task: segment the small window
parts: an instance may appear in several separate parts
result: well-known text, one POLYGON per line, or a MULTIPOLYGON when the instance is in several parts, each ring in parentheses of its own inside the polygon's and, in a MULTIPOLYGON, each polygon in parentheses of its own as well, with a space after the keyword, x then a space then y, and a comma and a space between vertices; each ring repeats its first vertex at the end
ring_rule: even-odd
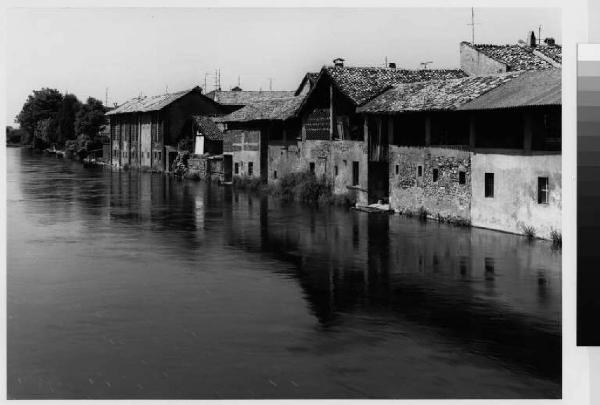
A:
POLYGON ((538 177, 538 203, 541 204, 548 204, 549 196, 548 177, 538 177))
POLYGON ((338 166, 334 166, 334 173, 336 177, 338 174, 338 166))
POLYGON ((485 197, 488 198, 493 198, 494 196, 494 173, 485 173, 484 179, 485 185, 485 197))
POLYGON ((433 171, 433 182, 437 182, 438 180, 439 174, 439 170, 436 168, 434 168, 433 171))
POLYGON ((315 164, 314 162, 310 162, 309 167, 310 173, 315 173, 315 164))
POLYGON ((277 171, 274 171, 273 174, 273 178, 276 179, 277 179, 277 171))
POLYGON ((459 171, 459 184, 463 185, 466 184, 466 173, 463 171, 459 171))
POLYGON ((359 162, 355 161, 353 163, 353 169, 352 173, 353 185, 359 185, 359 162))
POLYGON ((253 175, 253 162, 248 162, 248 175, 251 176, 253 175))
POLYGON ((234 165, 234 172, 236 175, 239 174, 239 163, 236 162, 234 165))
POLYGON ((395 174, 398 175, 399 173, 399 165, 395 165, 395 174))
POLYGON ((420 164, 417 168, 417 175, 418 177, 422 177, 423 168, 420 164))
POLYGON ((160 150, 158 153, 157 151, 158 159, 156 160, 161 160, 162 158, 162 153, 160 150))

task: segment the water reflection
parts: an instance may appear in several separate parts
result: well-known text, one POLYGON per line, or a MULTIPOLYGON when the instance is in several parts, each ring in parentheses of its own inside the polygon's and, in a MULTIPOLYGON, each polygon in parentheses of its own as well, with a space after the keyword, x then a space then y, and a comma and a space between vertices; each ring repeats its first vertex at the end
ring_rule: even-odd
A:
POLYGON ((394 216, 374 215, 334 208, 317 209, 279 201, 212 185, 181 181, 159 175, 85 169, 71 163, 9 150, 8 382, 11 397, 358 398, 559 397, 561 376, 560 299, 560 255, 543 242, 529 244, 520 237, 482 230, 458 228, 394 216), (100 375, 109 382, 101 387, 82 378, 93 369, 93 382, 100 375), (68 363, 61 364, 57 357, 69 344, 68 363), (119 350, 119 356, 107 356, 106 342, 119 350), (24 246, 37 252, 28 258, 20 254, 24 246), (40 379, 54 384, 51 391, 40 379), (410 381, 410 387, 397 382, 410 381))

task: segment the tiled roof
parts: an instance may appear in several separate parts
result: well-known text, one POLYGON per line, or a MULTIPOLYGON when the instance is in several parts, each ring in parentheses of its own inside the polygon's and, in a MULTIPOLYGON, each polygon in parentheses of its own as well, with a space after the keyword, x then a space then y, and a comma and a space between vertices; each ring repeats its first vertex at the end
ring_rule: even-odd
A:
POLYGON ((301 91, 305 85, 308 80, 311 89, 316 82, 319 76, 319 72, 310 72, 306 73, 296 91, 295 92, 296 97, 301 91))
POLYGON ((208 139, 212 140, 216 140, 223 141, 223 133, 218 126, 212 117, 196 115, 198 116, 193 116, 197 129, 208 139))
POLYGON ((488 92, 459 108, 461 110, 476 110, 508 108, 530 106, 553 105, 561 105, 561 69, 547 69, 549 70, 525 72, 507 83, 488 92))
POLYGON ((303 101, 304 97, 289 97, 285 98, 275 99, 253 103, 246 106, 223 117, 219 117, 218 122, 244 122, 264 120, 285 120, 294 116, 303 101))
POLYGON ((241 106, 267 100, 285 98, 294 96, 294 91, 218 91, 214 90, 206 94, 206 96, 223 105, 237 105, 241 106))
POLYGON ((474 76, 456 79, 440 80, 397 85, 381 94, 357 109, 358 112, 377 113, 389 113, 409 111, 453 110, 491 90, 519 76, 519 72, 500 75, 488 76, 474 76))
POLYGON ((475 44, 475 45, 467 44, 480 52, 491 58, 507 65, 511 71, 526 70, 536 70, 553 68, 553 65, 547 61, 534 54, 532 50, 535 49, 539 49, 539 47, 533 48, 523 45, 516 44, 512 45, 475 44))
POLYGON ((447 79, 458 78, 468 76, 461 70, 411 70, 391 68, 365 67, 325 67, 323 72, 331 78, 338 90, 347 96, 357 105, 361 105, 378 94, 391 87, 399 84, 441 79, 447 79))
POLYGON ((114 109, 107 112, 106 115, 113 115, 125 113, 143 112, 156 111, 160 110, 185 95, 193 91, 202 91, 198 86, 194 88, 178 92, 162 94, 163 95, 137 97, 128 101, 114 109))
POLYGON ((539 52, 558 63, 562 63, 562 47, 559 45, 540 45, 535 48, 535 50, 539 52))

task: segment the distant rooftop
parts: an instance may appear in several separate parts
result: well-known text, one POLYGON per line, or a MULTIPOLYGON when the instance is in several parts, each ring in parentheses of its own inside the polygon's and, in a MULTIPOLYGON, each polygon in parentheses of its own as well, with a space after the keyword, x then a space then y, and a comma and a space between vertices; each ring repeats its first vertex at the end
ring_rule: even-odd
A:
POLYGON ((194 91, 202 92, 201 87, 194 87, 194 88, 178 92, 161 94, 162 95, 136 97, 127 101, 121 105, 107 112, 106 115, 113 115, 127 113, 157 111, 167 106, 187 94, 194 91))
POLYGON ((390 113, 412 111, 453 110, 491 90, 518 77, 520 73, 511 73, 502 75, 484 76, 474 76, 455 79, 446 79, 397 85, 381 94, 357 109, 358 112, 377 113, 390 113))
POLYGON ((391 68, 373 67, 352 67, 330 66, 323 68, 321 74, 326 74, 331 78, 338 90, 350 98, 356 105, 360 105, 389 88, 404 83, 409 83, 440 79, 449 79, 467 77, 466 73, 459 69, 443 70, 426 69, 424 70, 412 70, 391 68))
POLYGON ((206 94, 206 96, 223 105, 229 105, 242 106, 258 102, 267 100, 285 98, 294 96, 294 91, 252 91, 234 90, 228 91, 218 90, 214 90, 206 94))
POLYGON ((214 140, 223 140, 223 134, 213 118, 206 116, 197 115, 192 117, 193 118, 197 128, 207 139, 214 140))
POLYGON ((225 116, 217 118, 219 122, 245 122, 267 120, 285 120, 293 117, 298 110, 304 97, 290 97, 261 101, 247 105, 244 107, 225 116))
POLYGON ((554 68, 553 64, 536 54, 536 51, 558 63, 562 62, 562 47, 559 45, 539 45, 533 48, 524 44, 495 45, 493 44, 471 44, 463 41, 463 44, 467 45, 477 50, 487 56, 495 60, 505 64, 513 71, 524 70, 538 70, 554 68))

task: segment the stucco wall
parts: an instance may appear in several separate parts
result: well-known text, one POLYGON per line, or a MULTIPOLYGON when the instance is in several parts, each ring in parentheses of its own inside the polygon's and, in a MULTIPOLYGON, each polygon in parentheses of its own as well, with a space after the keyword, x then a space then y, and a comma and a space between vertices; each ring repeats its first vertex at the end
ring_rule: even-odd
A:
POLYGON ((335 140, 334 141, 314 140, 308 140, 300 143, 300 159, 299 166, 301 170, 308 171, 310 167, 311 162, 315 163, 315 175, 318 177, 325 177, 333 186, 333 193, 338 195, 345 194, 349 192, 355 192, 357 196, 357 202, 362 205, 367 205, 368 174, 368 170, 366 146, 364 142, 335 140), (347 186, 356 186, 352 184, 353 162, 359 162, 359 185, 349 190, 347 186), (336 165, 339 173, 335 174, 336 165))
POLYGON ((268 144, 268 183, 273 184, 279 181, 284 176, 290 173, 303 171, 304 169, 301 159, 300 149, 297 143, 285 145, 281 144, 268 144), (275 178, 275 171, 277 174, 277 178, 275 178))
POLYGON ((491 58, 476 50, 469 45, 461 42, 460 49, 460 59, 461 69, 470 75, 482 75, 502 73, 507 72, 507 67, 506 65, 491 58))
POLYGON ((561 155, 536 155, 530 156, 482 153, 472 153, 472 188, 471 219, 474 226, 488 228, 516 233, 524 233, 523 227, 533 227, 537 236, 550 239, 550 232, 554 230, 561 231, 561 195, 562 191, 561 180, 561 155), (538 177, 549 177, 549 199, 548 204, 538 204, 538 177), (484 173, 494 173, 494 198, 485 198, 484 173))
POLYGON ((261 177, 260 151, 261 147, 261 135, 260 131, 234 130, 236 131, 230 131, 232 144, 232 160, 233 176, 249 177, 261 177), (252 176, 249 173, 249 163, 252 162, 253 167, 252 176), (239 166, 239 172, 235 174, 235 165, 237 162, 239 166))
POLYGON ((422 206, 432 217, 440 216, 446 220, 453 220, 470 221, 471 180, 471 165, 470 152, 448 148, 422 147, 410 147, 390 145, 390 208, 398 212, 418 212, 422 206), (462 170, 465 174, 465 184, 459 184, 459 174, 462 170), (438 170, 438 178, 436 182, 432 181, 434 168, 438 170), (422 166, 422 176, 418 176, 418 165, 422 166))

